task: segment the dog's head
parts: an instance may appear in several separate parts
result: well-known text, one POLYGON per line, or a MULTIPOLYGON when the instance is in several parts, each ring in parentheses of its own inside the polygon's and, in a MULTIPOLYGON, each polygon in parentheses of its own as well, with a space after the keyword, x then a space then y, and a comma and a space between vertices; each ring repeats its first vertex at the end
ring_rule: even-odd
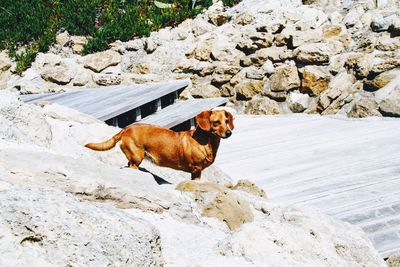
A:
POLYGON ((234 129, 233 118, 232 114, 230 112, 223 110, 203 111, 203 112, 196 116, 196 121, 199 127, 203 130, 211 133, 219 137, 224 138, 229 138, 232 134, 232 130, 234 129))

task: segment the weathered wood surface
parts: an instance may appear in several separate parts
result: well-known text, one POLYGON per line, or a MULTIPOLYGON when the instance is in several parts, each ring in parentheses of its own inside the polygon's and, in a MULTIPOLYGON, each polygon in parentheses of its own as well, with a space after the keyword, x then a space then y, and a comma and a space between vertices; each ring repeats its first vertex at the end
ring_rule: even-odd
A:
POLYGON ((22 96, 22 100, 28 103, 33 103, 46 101, 63 105, 93 116, 98 119, 105 121, 157 99, 176 91, 183 89, 188 85, 188 80, 177 80, 175 81, 165 82, 161 83, 129 86, 116 86, 100 88, 84 89, 77 91, 53 94, 30 95, 22 96))
POLYGON ((235 121, 235 129, 231 138, 222 141, 216 163, 221 168, 235 179, 247 178, 255 181, 265 189, 270 200, 282 202, 310 205, 334 217, 360 226, 368 235, 374 245, 383 257, 400 250, 400 119, 379 119, 375 118, 359 120, 354 120, 313 116, 293 116, 274 117, 238 117, 235 121))
POLYGON ((161 110, 156 113, 149 116, 139 121, 139 123, 145 123, 157 125, 169 128, 171 128, 193 118, 200 113, 205 110, 211 109, 227 103, 227 99, 223 98, 211 98, 209 99, 196 99, 178 102, 161 110))

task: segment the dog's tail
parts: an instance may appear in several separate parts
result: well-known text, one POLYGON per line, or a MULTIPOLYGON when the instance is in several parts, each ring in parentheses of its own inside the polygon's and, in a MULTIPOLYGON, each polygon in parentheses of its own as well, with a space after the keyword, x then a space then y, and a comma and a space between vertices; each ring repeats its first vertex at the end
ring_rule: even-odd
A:
POLYGON ((118 141, 120 141, 123 130, 117 134, 112 137, 112 138, 101 143, 89 143, 84 146, 91 149, 93 150, 100 151, 102 151, 109 150, 115 146, 118 141))

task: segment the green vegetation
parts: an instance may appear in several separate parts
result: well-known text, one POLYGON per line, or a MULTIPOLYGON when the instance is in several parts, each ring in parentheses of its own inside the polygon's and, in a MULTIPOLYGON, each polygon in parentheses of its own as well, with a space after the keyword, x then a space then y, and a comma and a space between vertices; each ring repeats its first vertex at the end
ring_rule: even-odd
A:
MULTIPOLYGON (((7 48, 10 52, 10 56, 16 59, 18 65, 16 71, 20 74, 27 68, 35 58, 38 52, 46 52, 53 42, 58 31, 65 30, 74 35, 83 35, 91 37, 84 49, 83 53, 85 54, 108 49, 108 44, 116 40, 126 41, 136 36, 148 36, 151 32, 166 26, 175 26, 187 18, 193 17, 212 4, 212 0, 197 0, 194 8, 191 7, 191 0, 164 0, 160 2, 152 0, 30 0, 0 0, 0 9, 0 50, 7 48)), ((224 0, 225 5, 235 5, 240 0, 224 0)))

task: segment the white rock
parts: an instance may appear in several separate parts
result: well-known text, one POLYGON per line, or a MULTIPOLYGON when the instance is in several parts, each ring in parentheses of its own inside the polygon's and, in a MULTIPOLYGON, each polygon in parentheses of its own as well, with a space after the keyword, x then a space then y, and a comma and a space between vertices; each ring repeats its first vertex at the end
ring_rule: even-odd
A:
POLYGON ((0 220, 0 227, 3 241, 0 245, 1 254, 0 265, 24 266, 39 264, 43 266, 59 266, 74 265, 97 266, 106 264, 115 265, 156 266, 163 266, 163 261, 159 233, 151 224, 135 216, 128 216, 121 210, 115 208, 110 205, 92 204, 80 201, 63 192, 33 187, 27 188, 21 188, 16 186, 6 190, 0 191, 0 206, 2 213, 0 220))
POLYGON ((88 55, 82 58, 83 63, 85 68, 91 69, 92 71, 96 72, 100 72, 110 66, 112 66, 116 65, 120 63, 122 59, 120 54, 116 52, 111 50, 107 50, 107 51, 100 52, 93 54, 88 55))
POLYGON ((359 265, 372 267, 385 266, 384 262, 374 250, 370 242, 366 240, 361 230, 350 225, 326 217, 321 214, 298 207, 289 207, 280 211, 274 208, 269 209, 271 215, 259 222, 244 225, 241 229, 219 243, 218 248, 222 255, 242 257, 250 261, 255 265, 264 266, 355 266, 359 265), (283 251, 292 251, 288 255, 283 251))
POLYGON ((294 92, 290 92, 288 96, 288 104, 291 111, 295 113, 300 113, 307 109, 310 103, 310 98, 308 94, 303 94, 294 92))

